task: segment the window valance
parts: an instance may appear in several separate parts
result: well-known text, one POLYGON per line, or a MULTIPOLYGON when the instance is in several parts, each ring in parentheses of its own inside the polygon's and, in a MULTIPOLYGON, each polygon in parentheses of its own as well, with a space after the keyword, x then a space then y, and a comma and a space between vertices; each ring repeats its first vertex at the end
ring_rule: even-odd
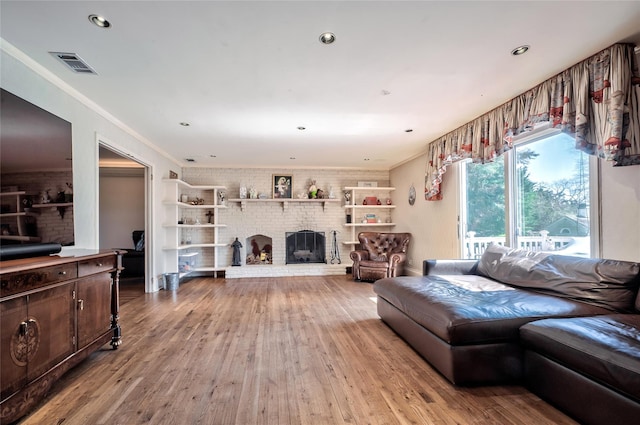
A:
POLYGON ((640 75, 634 52, 634 46, 629 44, 616 44, 566 70, 489 112, 428 144, 425 180, 425 200, 442 200, 440 185, 447 166, 456 161, 469 158, 478 163, 490 162, 511 148, 514 136, 533 130, 537 124, 547 122, 550 127, 559 129, 576 138, 576 148, 612 162, 614 166, 640 165, 640 75))

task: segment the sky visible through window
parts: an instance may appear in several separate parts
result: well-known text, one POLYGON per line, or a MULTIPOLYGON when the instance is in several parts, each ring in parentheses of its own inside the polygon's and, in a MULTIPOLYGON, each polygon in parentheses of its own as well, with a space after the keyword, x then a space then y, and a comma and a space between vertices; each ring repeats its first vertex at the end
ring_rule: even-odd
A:
POLYGON ((529 165, 530 179, 534 182, 538 183, 543 182, 552 182, 563 179, 569 179, 577 173, 577 165, 583 153, 575 148, 575 139, 563 133, 526 145, 527 149, 539 154, 529 165))

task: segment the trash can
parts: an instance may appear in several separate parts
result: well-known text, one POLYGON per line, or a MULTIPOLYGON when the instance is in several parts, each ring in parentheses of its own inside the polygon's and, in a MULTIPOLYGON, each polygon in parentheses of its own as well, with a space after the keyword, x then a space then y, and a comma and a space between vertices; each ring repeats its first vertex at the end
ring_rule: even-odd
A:
POLYGON ((174 291, 178 289, 179 285, 179 273, 167 273, 165 274, 164 275, 164 289, 174 291))

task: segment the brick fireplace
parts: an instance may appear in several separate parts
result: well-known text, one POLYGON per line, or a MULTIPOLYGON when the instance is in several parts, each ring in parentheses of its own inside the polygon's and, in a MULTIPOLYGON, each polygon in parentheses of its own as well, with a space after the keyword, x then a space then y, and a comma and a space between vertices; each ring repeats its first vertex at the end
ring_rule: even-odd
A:
MULTIPOLYGON (((219 211, 220 223, 224 226, 218 229, 220 242, 230 245, 237 238, 244 244, 240 251, 242 265, 238 267, 226 267, 225 278, 332 275, 344 275, 351 263, 348 259, 352 246, 341 242, 351 239, 345 226, 346 214, 343 204, 343 186, 357 186, 358 181, 377 181, 380 186, 389 186, 389 172, 379 170, 323 170, 239 168, 186 168, 182 169, 182 179, 192 184, 213 184, 226 186, 226 208, 219 211), (310 228, 313 232, 324 233, 325 239, 320 245, 324 250, 321 262, 287 262, 287 233, 310 228), (238 198, 240 186, 251 187, 271 198, 273 175, 279 173, 293 176, 293 199, 286 205, 276 202, 259 202, 248 202, 243 209, 238 201, 232 203, 229 199, 238 198), (316 180, 318 186, 324 190, 331 188, 342 201, 325 204, 296 202, 297 195, 305 189, 309 178, 316 180), (247 258, 254 250, 251 241, 256 234, 271 238, 271 264, 248 264, 247 258), (332 238, 328 237, 335 229, 338 233, 338 242, 343 264, 326 264, 325 260, 332 247, 332 238)), ((218 263, 223 266, 232 262, 232 246, 218 248, 218 263)), ((205 264, 213 262, 208 256, 214 250, 203 250, 201 261, 205 264)), ((266 243, 256 239, 258 249, 262 252, 266 243)), ((298 257, 305 258, 305 253, 298 252, 298 257)))

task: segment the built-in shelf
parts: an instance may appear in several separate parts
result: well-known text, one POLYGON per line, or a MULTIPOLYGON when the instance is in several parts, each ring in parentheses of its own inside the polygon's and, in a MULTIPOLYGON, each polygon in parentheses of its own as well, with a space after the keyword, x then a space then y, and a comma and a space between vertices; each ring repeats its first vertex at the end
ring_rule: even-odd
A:
POLYGON ((64 203, 52 203, 36 204, 32 204, 30 208, 36 208, 34 209, 45 208, 69 207, 73 206, 73 202, 66 202, 64 203))
POLYGON ((384 204, 386 205, 345 205, 345 209, 392 209, 397 207, 394 205, 388 205, 384 204))
POLYGON ((194 268, 188 271, 180 272, 178 277, 182 278, 194 273, 212 273, 226 270, 226 268, 216 267, 194 267, 194 268))
POLYGON ((213 259, 213 265, 200 265, 190 264, 190 270, 178 270, 180 277, 196 272, 215 272, 224 270, 224 267, 219 265, 219 256, 217 251, 218 247, 227 247, 228 244, 219 242, 219 229, 227 226, 220 223, 219 211, 228 208, 222 201, 226 190, 226 186, 212 185, 194 185, 178 179, 163 179, 167 189, 163 203, 166 207, 173 222, 162 224, 167 230, 168 245, 163 250, 176 252, 178 268, 180 268, 180 258, 196 257, 204 249, 212 249, 213 259), (201 243, 183 243, 191 238, 191 233, 196 234, 196 241, 205 241, 201 243), (190 202, 180 202, 191 199, 201 199, 207 204, 194 204, 190 202), (189 224, 179 224, 178 221, 182 220, 183 213, 190 211, 186 215, 189 224), (203 210, 211 210, 206 215, 203 210), (196 225, 195 220, 200 220, 196 225), (185 237, 185 230, 188 237, 185 237))
POLYGON ((344 187, 344 190, 354 191, 373 192, 379 191, 386 192, 394 191, 396 187, 364 187, 356 186, 358 187, 351 186, 347 186, 349 187, 344 187))
POLYGON ((0 217, 4 218, 19 217, 34 216, 32 217, 38 216, 38 212, 32 211, 24 211, 20 212, 16 212, 6 213, 0 214, 0 217))
POLYGON ((15 241, 28 242, 38 242, 42 239, 39 237, 28 236, 8 235, 0 235, 0 239, 5 240, 15 241))
POLYGON ((228 226, 225 224, 212 224, 207 223, 203 224, 164 224, 163 227, 170 228, 168 227, 181 228, 197 228, 201 229, 212 228, 219 228, 228 226))
POLYGON ((24 210, 40 209, 49 208, 53 208, 57 209, 58 213, 59 213, 61 218, 63 218, 65 214, 67 208, 73 206, 73 202, 56 203, 52 202, 50 203, 34 204, 29 208, 24 210))
POLYGON ((355 213, 358 211, 367 210, 371 211, 376 210, 390 210, 396 208, 396 206, 384 203, 379 205, 377 204, 362 204, 360 200, 356 199, 356 195, 369 194, 381 192, 388 193, 396 189, 393 187, 356 187, 350 186, 344 187, 344 191, 349 191, 351 196, 349 203, 345 204, 344 207, 347 212, 351 212, 353 223, 345 223, 344 226, 350 229, 350 241, 342 241, 343 245, 355 245, 359 244, 357 237, 356 229, 367 227, 391 227, 395 226, 395 223, 383 222, 384 223, 372 222, 366 222, 356 221, 355 213))
POLYGON ((164 201, 163 204, 168 205, 172 205, 187 209, 191 208, 198 209, 208 209, 227 208, 227 206, 225 205, 202 204, 196 204, 196 205, 188 203, 185 203, 177 201, 164 201))
POLYGON ((207 248, 224 247, 229 246, 229 244, 219 243, 194 243, 192 244, 180 244, 182 245, 164 247, 163 249, 166 250, 181 250, 193 248, 207 248))
MULTIPOLYGON (((26 208, 27 202, 25 202, 31 194, 29 194, 25 191, 12 191, 10 192, 0 192, 0 197, 5 198, 14 198, 7 200, 3 200, 3 207, 6 202, 9 207, 9 211, 0 214, 3 224, 16 223, 17 234, 12 234, 0 235, 0 240, 23 242, 40 242, 41 238, 33 235, 29 235, 28 227, 26 217, 37 217, 40 211, 35 211, 30 208, 26 208), (14 204, 12 206, 8 202, 14 204)), ((33 223, 35 220, 31 220, 33 223)))
POLYGON ((180 186, 183 186, 190 189, 201 190, 225 190, 226 188, 225 186, 213 185, 193 185, 179 179, 163 179, 164 182, 170 183, 174 183, 180 186))
POLYGON ((347 223, 343 225, 346 227, 362 227, 379 226, 386 227, 395 226, 395 223, 385 223, 387 222, 381 223, 363 223, 359 222, 361 223, 347 223))

